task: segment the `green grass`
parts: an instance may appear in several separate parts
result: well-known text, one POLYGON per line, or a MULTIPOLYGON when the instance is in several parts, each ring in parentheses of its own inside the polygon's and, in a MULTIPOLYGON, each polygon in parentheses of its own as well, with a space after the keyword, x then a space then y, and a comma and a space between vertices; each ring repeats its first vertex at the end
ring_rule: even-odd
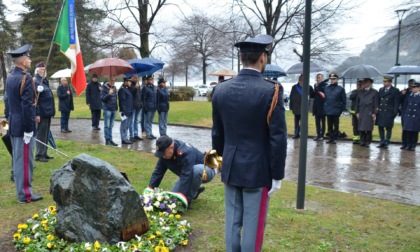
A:
MULTIPOLYGON (((305 211, 299 212, 295 210, 296 198, 296 182, 284 181, 282 189, 271 198, 269 210, 263 251, 420 251, 420 207, 329 190, 310 186, 306 186, 306 194, 305 211)), ((2 225, 0 233, 0 251, 7 251, 13 249, 12 236, 19 222, 26 220, 41 209, 54 204, 52 198, 49 194, 50 176, 53 171, 63 166, 68 161, 64 157, 55 155, 55 159, 47 163, 36 162, 33 182, 34 192, 43 194, 44 200, 29 204, 17 204, 14 185, 10 180, 10 158, 4 147, 0 149, 0 159, 3 171, 0 175, 0 218, 2 225)), ((213 181, 206 185, 206 191, 192 204, 192 208, 183 216, 192 223, 193 231, 187 247, 180 251, 224 251, 224 222, 223 185, 218 174, 213 181)), ((156 158, 150 153, 99 145, 80 143, 69 141, 57 141, 57 148, 64 151, 72 157, 81 153, 86 153, 109 162, 120 171, 126 172, 135 190, 141 192, 147 185, 156 162, 156 158)), ((161 187, 167 189, 171 188, 177 178, 169 171, 162 182, 161 187)))
MULTIPOLYGON (((208 127, 212 127, 212 108, 210 102, 194 101, 187 101, 183 102, 170 102, 170 110, 168 116, 168 124, 181 124, 199 126, 208 127)), ((89 107, 86 105, 84 93, 83 95, 74 98, 74 102, 75 110, 71 112, 70 118, 90 118, 90 112, 89 107)), ((352 139, 353 133, 352 126, 350 117, 343 117, 340 118, 340 131, 345 132, 348 138, 352 139)), ((391 140, 395 142, 400 142, 402 129, 400 123, 395 123, 391 140)), ((291 111, 286 111, 286 116, 288 132, 289 134, 293 134, 294 122, 294 118, 291 111)), ((315 136, 315 120, 311 113, 309 114, 308 123, 308 132, 309 136, 315 136)), ((375 127, 373 133, 373 140, 379 140, 379 135, 377 127, 375 127)), ((4 103, 0 103, 0 113, 4 112, 4 103)), ((60 113, 58 110, 55 117, 60 117, 60 113)), ((56 108, 58 108, 58 99, 56 96, 56 108)), ((154 121, 157 122, 157 113, 154 121)), ((119 114, 116 118, 119 119, 119 114)))

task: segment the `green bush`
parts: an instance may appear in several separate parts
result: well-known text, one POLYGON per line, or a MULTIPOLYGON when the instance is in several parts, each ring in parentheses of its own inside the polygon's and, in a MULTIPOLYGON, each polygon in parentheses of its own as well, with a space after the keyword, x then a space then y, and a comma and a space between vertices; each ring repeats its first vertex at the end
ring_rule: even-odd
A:
POLYGON ((173 101, 191 101, 195 95, 196 92, 195 91, 192 87, 180 87, 176 90, 174 90, 170 92, 170 100, 173 101))

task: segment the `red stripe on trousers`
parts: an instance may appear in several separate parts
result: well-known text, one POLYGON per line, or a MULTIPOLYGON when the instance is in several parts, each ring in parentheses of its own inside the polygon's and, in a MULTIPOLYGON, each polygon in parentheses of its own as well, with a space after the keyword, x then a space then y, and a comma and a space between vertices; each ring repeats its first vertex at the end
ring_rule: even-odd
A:
POLYGON ((263 243, 264 234, 266 219, 267 215, 268 201, 268 190, 267 186, 262 188, 262 193, 261 197, 259 214, 258 219, 257 234, 255 246, 255 251, 257 252, 261 251, 263 243))
POLYGON ((24 178, 24 182, 23 187, 24 185, 24 190, 26 198, 27 203, 31 202, 31 193, 29 189, 29 144, 25 144, 24 142, 24 160, 23 166, 24 178))

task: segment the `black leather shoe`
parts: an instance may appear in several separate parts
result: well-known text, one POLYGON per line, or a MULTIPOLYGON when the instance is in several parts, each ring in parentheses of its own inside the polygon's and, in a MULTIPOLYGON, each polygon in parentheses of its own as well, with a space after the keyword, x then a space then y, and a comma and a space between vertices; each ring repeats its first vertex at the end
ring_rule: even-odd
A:
POLYGON ((409 151, 415 151, 415 147, 410 147, 406 149, 409 151))
POLYGON ((111 140, 109 141, 112 146, 118 146, 118 144, 117 144, 111 140))
POLYGON ((139 141, 143 140, 143 138, 138 136, 134 136, 134 139, 139 141))
POLYGON ((134 142, 127 140, 122 140, 122 144, 131 144, 134 142))
POLYGON ((129 141, 130 140, 132 142, 137 142, 136 138, 135 140, 134 137, 130 137, 129 141))
POLYGON ((336 144, 336 141, 334 140, 330 142, 332 143, 330 144, 336 144))
POLYGON ((111 145, 110 141, 107 140, 105 144, 107 145, 111 145))
POLYGON ((155 139, 153 136, 148 136, 145 138, 150 139, 152 139, 150 140, 155 139))
POLYGON ((299 135, 295 135, 291 137, 294 139, 297 139, 301 137, 299 135))
POLYGON ((37 157, 36 156, 35 161, 44 162, 48 162, 49 160, 47 158, 43 157, 37 157))
POLYGON ((198 190, 197 195, 193 198, 196 199, 197 199, 199 195, 203 192, 204 192, 205 189, 206 188, 201 186, 198 190))
POLYGON ((317 137, 312 140, 314 141, 319 141, 320 137, 317 137))
POLYGON ((93 130, 101 130, 101 128, 97 127, 93 127, 93 130))
POLYGON ((68 133, 68 131, 64 129, 61 129, 61 133, 68 133))
POLYGON ((44 158, 49 159, 54 159, 54 157, 53 156, 45 155, 44 158))
POLYGON ((73 132, 71 130, 67 129, 66 130, 68 133, 73 132))
POLYGON ((404 145, 399 148, 403 150, 405 149, 408 149, 408 146, 404 145))
POLYGON ((154 139, 157 139, 157 137, 153 135, 150 136, 154 139))

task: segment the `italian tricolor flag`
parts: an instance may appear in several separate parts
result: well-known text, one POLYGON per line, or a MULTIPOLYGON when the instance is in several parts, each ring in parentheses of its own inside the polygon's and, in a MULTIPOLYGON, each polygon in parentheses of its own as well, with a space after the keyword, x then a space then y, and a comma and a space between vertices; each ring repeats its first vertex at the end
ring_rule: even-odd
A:
POLYGON ((71 76, 71 81, 76 91, 77 95, 83 92, 86 87, 86 77, 84 71, 84 66, 77 31, 75 11, 74 0, 65 0, 59 22, 57 28, 56 34, 53 41, 60 45, 60 51, 70 60, 72 73, 71 76))

